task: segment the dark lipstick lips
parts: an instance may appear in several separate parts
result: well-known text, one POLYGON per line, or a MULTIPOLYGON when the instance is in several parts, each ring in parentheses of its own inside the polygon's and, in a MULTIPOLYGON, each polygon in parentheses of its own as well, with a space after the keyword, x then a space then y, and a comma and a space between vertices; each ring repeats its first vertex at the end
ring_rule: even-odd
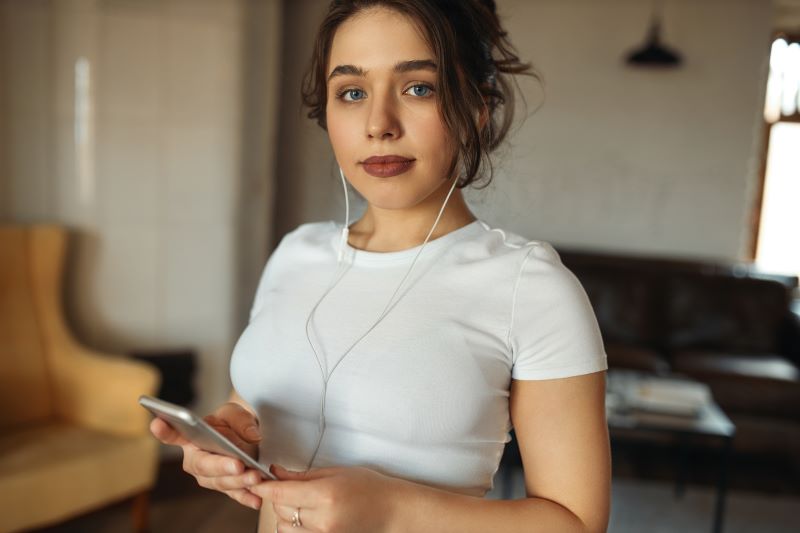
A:
POLYGON ((409 170, 416 160, 400 156, 390 155, 388 156, 373 156, 363 161, 362 164, 367 173, 375 177, 392 177, 403 173, 409 170))

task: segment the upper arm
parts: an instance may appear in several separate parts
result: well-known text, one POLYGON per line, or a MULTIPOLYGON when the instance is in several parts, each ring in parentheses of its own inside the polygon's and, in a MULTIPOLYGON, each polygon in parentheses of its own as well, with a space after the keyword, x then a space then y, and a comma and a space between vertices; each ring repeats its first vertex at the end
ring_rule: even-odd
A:
POLYGON ((513 380, 510 395, 510 412, 523 463, 527 496, 550 500, 570 510, 593 532, 606 531, 609 516, 611 467, 609 437, 605 414, 605 371, 571 377, 545 380, 513 380))

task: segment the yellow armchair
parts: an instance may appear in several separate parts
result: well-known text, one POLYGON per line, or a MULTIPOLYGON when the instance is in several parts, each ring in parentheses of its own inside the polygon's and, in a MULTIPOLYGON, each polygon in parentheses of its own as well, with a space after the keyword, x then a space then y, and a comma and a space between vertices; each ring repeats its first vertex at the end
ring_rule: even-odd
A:
POLYGON ((18 531, 55 523, 130 497, 134 507, 134 531, 144 531, 147 526, 147 495, 155 482, 158 462, 158 443, 148 432, 149 416, 137 403, 139 394, 154 394, 159 384, 159 374, 151 365, 117 356, 99 353, 79 344, 67 327, 62 308, 62 275, 68 234, 63 228, 51 225, 0 225, 0 533, 18 531))

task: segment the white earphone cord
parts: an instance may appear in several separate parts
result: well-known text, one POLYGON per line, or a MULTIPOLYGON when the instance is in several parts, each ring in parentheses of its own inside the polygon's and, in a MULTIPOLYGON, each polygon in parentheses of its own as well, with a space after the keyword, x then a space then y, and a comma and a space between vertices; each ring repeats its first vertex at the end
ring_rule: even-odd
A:
MULTIPOLYGON (((456 176, 430 230, 405 275, 398 285, 380 316, 342 355, 328 374, 323 368, 323 364, 310 338, 309 331, 309 324, 317 308, 327 295, 339 282, 352 264, 345 265, 345 269, 337 272, 332 283, 312 309, 307 319, 305 328, 307 339, 320 369, 323 381, 323 390, 321 399, 319 435, 315 449, 306 469, 310 469, 319 451, 326 426, 325 413, 328 382, 338 366, 355 346, 376 327, 379 322, 388 314, 393 300, 413 269, 418 259, 439 221, 449 199, 458 181, 456 176)), ((349 202, 346 181, 342 169, 340 168, 340 175, 344 189, 346 205, 346 217, 339 248, 338 257, 338 262, 340 266, 344 255, 345 246, 349 235, 349 202)))

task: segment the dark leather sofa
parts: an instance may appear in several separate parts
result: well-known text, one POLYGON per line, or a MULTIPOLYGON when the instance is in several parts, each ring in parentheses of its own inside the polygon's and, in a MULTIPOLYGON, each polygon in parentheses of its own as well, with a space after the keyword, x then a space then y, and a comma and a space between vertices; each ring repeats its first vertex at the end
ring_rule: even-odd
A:
POLYGON ((791 308, 791 297, 798 284, 797 277, 762 273, 751 264, 729 264, 605 254, 559 248, 562 261, 581 281, 593 305, 605 342, 610 368, 629 368, 661 373, 680 373, 708 383, 717 402, 738 427, 733 446, 734 451, 785 455, 800 469, 800 318, 791 308))

